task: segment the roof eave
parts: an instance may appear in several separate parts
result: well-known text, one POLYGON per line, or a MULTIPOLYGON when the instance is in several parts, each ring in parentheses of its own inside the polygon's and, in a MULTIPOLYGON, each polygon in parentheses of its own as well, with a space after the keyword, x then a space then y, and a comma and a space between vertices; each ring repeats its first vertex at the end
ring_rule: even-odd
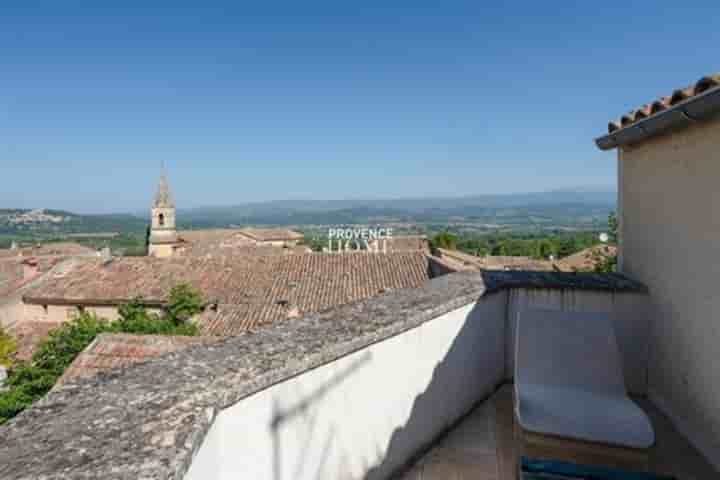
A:
POLYGON ((720 113, 720 85, 654 114, 615 131, 597 138, 595 142, 598 148, 602 150, 608 150, 627 145, 637 144, 649 138, 674 130, 686 127, 694 123, 710 119, 720 113))
MULTIPOLYGON (((23 296, 22 299, 24 304, 41 305, 66 306, 108 307, 116 307, 133 301, 133 299, 92 299, 49 297, 45 297, 23 296)), ((147 299, 139 298, 141 304, 147 307, 153 307, 160 308, 166 305, 168 301, 156 299, 147 299)))

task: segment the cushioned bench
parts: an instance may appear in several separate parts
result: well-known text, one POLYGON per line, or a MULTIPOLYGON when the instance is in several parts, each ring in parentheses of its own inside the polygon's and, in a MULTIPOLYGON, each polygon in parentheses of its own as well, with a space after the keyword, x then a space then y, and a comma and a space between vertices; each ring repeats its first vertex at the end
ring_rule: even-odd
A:
POLYGON ((654 443, 654 433, 650 422, 643 410, 628 397, 624 384, 620 354, 615 337, 612 320, 608 314, 536 310, 519 312, 516 343, 515 386, 516 434, 521 448, 520 454, 533 458, 563 460, 585 464, 641 469, 647 468, 647 451, 654 443))

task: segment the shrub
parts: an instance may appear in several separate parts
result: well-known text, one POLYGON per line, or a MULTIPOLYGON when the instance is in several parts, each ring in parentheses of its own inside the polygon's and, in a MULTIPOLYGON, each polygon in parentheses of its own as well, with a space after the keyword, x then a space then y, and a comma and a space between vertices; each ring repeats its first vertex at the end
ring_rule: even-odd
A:
POLYGON ((170 293, 168 305, 166 311, 167 316, 174 324, 179 325, 187 322, 193 317, 202 311, 204 305, 204 301, 201 293, 190 286, 186 284, 181 284, 173 288, 170 293))
POLYGON ((99 333, 114 331, 113 325, 92 313, 82 312, 70 321, 62 324, 50 332, 48 338, 39 345, 31 360, 33 366, 53 373, 59 376, 81 351, 89 345, 99 333))
POLYGON ((435 235, 431 240, 431 247, 434 249, 440 248, 453 250, 457 248, 457 244, 458 240, 457 236, 445 230, 435 235))
POLYGON ((107 332, 142 334, 197 335, 198 327, 187 320, 202 310, 203 300, 200 293, 188 286, 181 285, 172 289, 166 310, 160 315, 148 312, 139 298, 119 307, 119 319, 113 322, 109 322, 91 313, 84 312, 50 332, 48 338, 39 345, 30 362, 20 362, 10 370, 6 384, 8 389, 0 393, 0 423, 12 418, 47 393, 70 364, 100 333, 107 332))
POLYGON ((12 356, 16 350, 17 345, 15 339, 4 331, 4 330, 0 325, 0 366, 10 367, 12 363, 12 356))

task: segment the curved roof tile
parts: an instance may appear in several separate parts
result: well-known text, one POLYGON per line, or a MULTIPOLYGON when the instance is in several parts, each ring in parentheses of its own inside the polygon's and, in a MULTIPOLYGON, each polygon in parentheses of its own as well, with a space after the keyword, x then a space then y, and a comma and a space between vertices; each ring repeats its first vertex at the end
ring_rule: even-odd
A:
POLYGON ((608 133, 612 133, 616 131, 662 111, 668 108, 705 92, 713 88, 720 86, 720 71, 703 77, 693 84, 684 88, 677 89, 669 96, 664 96, 657 99, 625 114, 618 120, 613 120, 608 123, 608 133))

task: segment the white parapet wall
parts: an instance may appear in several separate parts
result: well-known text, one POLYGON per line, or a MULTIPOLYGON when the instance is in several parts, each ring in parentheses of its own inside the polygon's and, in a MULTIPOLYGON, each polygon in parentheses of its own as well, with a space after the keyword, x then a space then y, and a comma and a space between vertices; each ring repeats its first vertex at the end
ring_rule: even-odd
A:
POLYGON ((491 393, 503 380, 505 369, 505 351, 507 291, 483 296, 479 301, 452 311, 399 334, 258 392, 219 413, 185 476, 188 480, 220 479, 289 480, 384 479, 402 467, 445 430, 491 393))

